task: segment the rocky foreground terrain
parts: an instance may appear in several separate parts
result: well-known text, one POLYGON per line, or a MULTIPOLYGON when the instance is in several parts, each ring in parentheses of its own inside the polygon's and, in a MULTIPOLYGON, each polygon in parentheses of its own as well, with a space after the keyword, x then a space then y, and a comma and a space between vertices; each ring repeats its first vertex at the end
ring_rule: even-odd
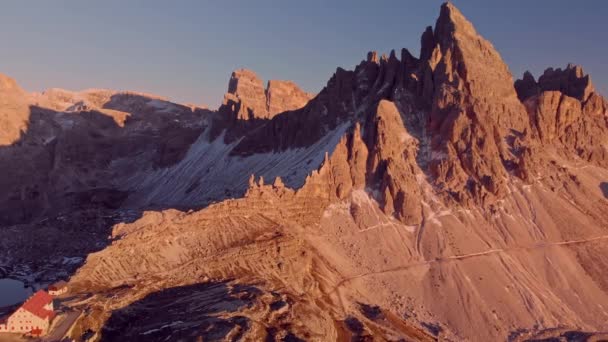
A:
POLYGON ((58 278, 69 278, 71 305, 85 312, 71 334, 76 341, 189 341, 204 340, 329 341, 337 340, 474 341, 591 341, 605 339, 608 322, 608 102, 595 91, 590 77, 578 66, 547 70, 537 79, 528 72, 516 82, 496 50, 452 4, 444 4, 435 25, 424 30, 418 58, 405 49, 380 56, 372 52, 353 70, 338 68, 321 92, 312 96, 288 81, 269 81, 267 87, 251 70, 234 71, 222 105, 217 111, 174 103, 154 95, 104 90, 69 91, 53 89, 40 94, 27 94, 9 77, 0 78, 0 270, 4 276, 44 284, 58 278))

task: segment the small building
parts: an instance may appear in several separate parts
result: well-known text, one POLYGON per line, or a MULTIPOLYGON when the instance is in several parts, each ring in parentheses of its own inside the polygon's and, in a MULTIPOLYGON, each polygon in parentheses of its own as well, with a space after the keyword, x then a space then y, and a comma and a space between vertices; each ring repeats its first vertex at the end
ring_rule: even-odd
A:
POLYGON ((63 281, 58 281, 48 287, 48 293, 53 296, 58 296, 67 292, 68 289, 67 282, 63 281))
POLYGON ((51 322, 55 315, 52 296, 43 290, 39 290, 29 298, 14 312, 10 316, 0 319, 0 332, 27 334, 43 335, 47 333, 51 322))

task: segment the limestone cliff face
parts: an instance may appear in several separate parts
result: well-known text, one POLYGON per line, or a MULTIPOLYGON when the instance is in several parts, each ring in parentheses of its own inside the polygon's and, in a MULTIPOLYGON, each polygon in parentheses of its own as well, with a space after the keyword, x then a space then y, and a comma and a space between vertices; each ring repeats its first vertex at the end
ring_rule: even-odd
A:
POLYGON ((271 118, 278 114, 286 111, 290 111, 298 109, 302 107, 315 96, 314 95, 303 91, 292 81, 276 80, 269 80, 266 90, 268 117, 271 118))
MULTIPOLYGON (((425 77, 423 89, 433 89, 428 119, 431 138, 431 150, 441 157, 431 159, 429 166, 436 183, 459 201, 466 201, 470 198, 476 201, 489 201, 505 192, 505 177, 509 171, 508 166, 516 160, 511 143, 524 135, 528 126, 526 111, 517 97, 510 72, 493 46, 479 35, 469 21, 451 4, 444 4, 432 35, 437 45, 426 62, 428 66, 425 72, 432 75, 425 77)), ((423 94, 428 97, 429 90, 423 94)))
POLYGON ((255 118, 268 118, 268 112, 266 106, 266 97, 264 88, 262 82, 254 72, 244 69, 240 69, 233 72, 229 81, 228 92, 224 95, 224 100, 222 104, 223 110, 227 111, 226 115, 229 115, 238 120, 247 120, 255 118))
POLYGON ((382 99, 378 105, 376 116, 372 122, 371 129, 367 138, 371 145, 368 163, 371 181, 376 184, 381 197, 382 208, 385 214, 393 216, 407 224, 420 224, 422 217, 422 209, 420 203, 420 189, 416 177, 422 173, 416 162, 418 142, 411 134, 407 132, 398 110, 394 103, 382 99))
POLYGON ((224 100, 220 109, 223 114, 228 116, 233 120, 243 120, 270 119, 276 115, 283 112, 298 109, 304 106, 313 96, 301 90, 293 81, 270 80, 265 89, 262 81, 255 72, 245 69, 238 69, 232 73, 229 83, 228 91, 224 96, 224 100))
POLYGON ((536 83, 532 74, 526 72, 523 80, 519 80, 515 83, 520 98, 524 103, 529 115, 533 131, 538 137, 542 145, 549 148, 559 145, 557 152, 563 155, 575 156, 598 165, 606 166, 608 162, 608 126, 607 119, 608 111, 605 99, 596 93, 590 79, 589 75, 585 75, 581 67, 569 65, 565 70, 548 68, 536 83))
MULTIPOLYGON (((287 126, 280 123, 285 116, 281 116, 273 120, 279 113, 297 112, 315 96, 301 90, 293 81, 270 80, 265 89, 261 79, 252 71, 245 69, 240 69, 233 72, 229 82, 228 91, 225 95, 217 114, 214 119, 210 135, 211 141, 224 133, 224 142, 229 143, 245 136, 247 141, 251 139, 246 137, 252 132, 258 132, 259 136, 255 141, 242 143, 235 153, 240 155, 247 154, 251 151, 264 151, 281 139, 276 136, 279 129, 273 126, 287 126)), ((310 128, 311 132, 306 141, 308 145, 321 137, 313 131, 316 130, 311 123, 310 128)), ((285 127, 282 133, 293 137, 293 132, 300 129, 291 123, 290 128, 285 127)), ((296 113, 288 115, 294 118, 288 121, 304 121, 313 122, 312 118, 299 118, 296 113)), ((302 139, 300 132, 298 139, 302 139)))
POLYGON ((27 95, 18 85, 13 79, 0 73, 0 145, 8 145, 18 140, 22 132, 26 130, 29 117, 29 111, 27 95))

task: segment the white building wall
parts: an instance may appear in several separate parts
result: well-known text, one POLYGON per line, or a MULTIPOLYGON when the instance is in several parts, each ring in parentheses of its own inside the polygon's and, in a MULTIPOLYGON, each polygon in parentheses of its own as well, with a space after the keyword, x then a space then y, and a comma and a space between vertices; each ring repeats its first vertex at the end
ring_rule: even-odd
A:
MULTIPOLYGON (((42 329, 43 334, 47 332, 49 327, 49 319, 42 319, 23 309, 19 308, 17 311, 10 316, 7 322, 4 332, 20 333, 21 334, 30 332, 33 329, 42 329)), ((52 303, 51 308, 52 310, 52 303)))

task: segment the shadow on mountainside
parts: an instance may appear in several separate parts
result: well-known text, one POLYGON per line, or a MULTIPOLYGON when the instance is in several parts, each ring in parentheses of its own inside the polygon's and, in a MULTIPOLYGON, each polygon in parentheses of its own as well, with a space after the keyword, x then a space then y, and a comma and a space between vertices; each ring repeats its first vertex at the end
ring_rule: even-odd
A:
POLYGON ((165 289, 148 295, 142 299, 113 312, 101 331, 101 341, 156 341, 179 340, 194 341, 198 338, 204 341, 217 341, 222 340, 230 334, 232 340, 238 340, 250 327, 251 322, 248 318, 237 314, 231 315, 246 307, 251 307, 261 293, 257 287, 242 285, 230 285, 225 282, 211 282, 165 289))
POLYGON ((29 119, 26 131, 22 131, 19 139, 10 145, 0 147, 0 233, 0 278, 5 277, 19 279, 28 284, 47 284, 57 279, 66 279, 83 263, 87 255, 105 247, 113 225, 120 222, 131 222, 139 218, 145 210, 169 209, 158 205, 154 208, 125 206, 124 202, 131 190, 122 181, 139 172, 166 167, 179 162, 204 129, 203 116, 214 114, 211 111, 183 106, 166 101, 129 93, 112 96, 103 108, 126 112, 127 117, 122 124, 113 114, 94 110, 75 112, 61 112, 34 105, 29 106, 29 119))
MULTIPOLYGON (((30 105, 27 129, 21 132, 20 138, 10 145, 0 147, 0 168, 3 172, 0 182, 0 244, 0 276, 18 279, 30 285, 44 285, 59 279, 69 278, 83 263, 88 254, 101 250, 108 245, 113 226, 118 223, 130 223, 140 218, 143 212, 149 210, 158 211, 167 209, 198 210, 216 201, 220 201, 246 190, 247 182, 243 181, 243 188, 207 201, 194 201, 178 206, 162 201, 139 201, 139 197, 132 198, 142 178, 137 176, 157 170, 163 176, 164 169, 177 164, 184 159, 190 147, 213 121, 212 138, 214 129, 224 130, 234 139, 243 139, 230 153, 235 156, 309 146, 338 124, 337 117, 322 115, 322 107, 331 105, 330 96, 324 92, 321 96, 322 101, 313 101, 299 110, 282 112, 273 118, 248 122, 244 120, 231 121, 222 111, 217 112, 184 106, 160 99, 133 93, 114 94, 105 99, 103 93, 90 102, 102 109, 89 108, 88 103, 82 101, 72 106, 66 111, 59 111, 37 105, 30 105)), ((311 170, 319 166, 310 164, 311 170)))
POLYGON ((605 341, 608 337, 608 333, 602 332, 583 331, 572 328, 572 329, 565 327, 557 327, 553 328, 545 328, 543 329, 530 331, 525 329, 519 329, 512 331, 507 340, 509 342, 556 342, 560 341, 573 342, 605 341))
POLYGON ((605 198, 608 199, 608 182, 601 182, 599 186, 605 198))
POLYGON ((242 138, 232 152, 233 155, 246 156, 257 153, 264 153, 282 151, 291 148, 297 148, 306 147, 321 139, 326 132, 335 128, 338 123, 337 118, 333 116, 322 115, 322 103, 328 101, 326 92, 322 91, 301 108, 282 112, 271 118, 259 118, 250 113, 249 119, 237 118, 236 112, 241 104, 232 102, 221 106, 218 110, 219 114, 216 118, 216 124, 212 127, 211 136, 212 141, 226 129, 225 143, 229 143, 242 138))

